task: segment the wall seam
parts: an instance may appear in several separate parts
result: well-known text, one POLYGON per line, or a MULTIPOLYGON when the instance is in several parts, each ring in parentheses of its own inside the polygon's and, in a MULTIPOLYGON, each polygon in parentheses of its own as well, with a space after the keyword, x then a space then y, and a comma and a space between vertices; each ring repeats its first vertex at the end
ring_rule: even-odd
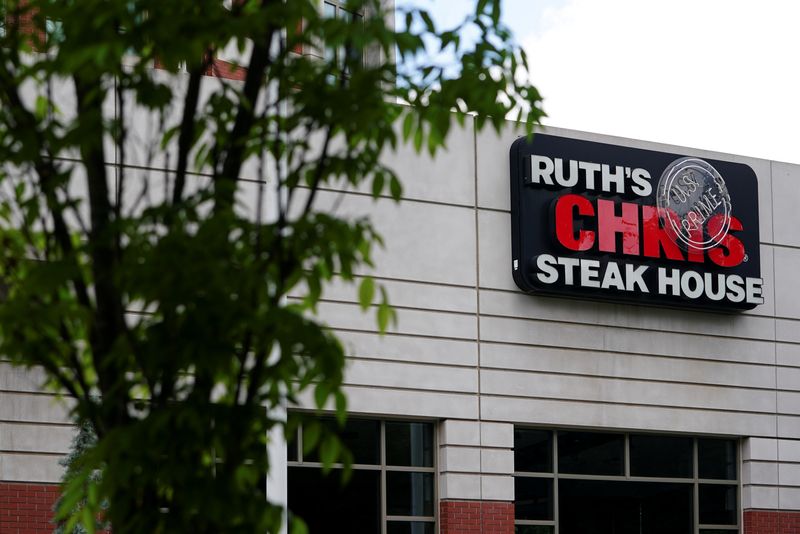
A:
MULTIPOLYGON (((478 195, 478 165, 476 119, 472 116, 473 169, 473 201, 475 241, 475 275, 476 321, 477 377, 477 409, 479 457, 479 472, 478 476, 480 501, 483 501, 483 450, 481 377, 481 326, 480 303, 480 249, 478 195)), ((481 518, 483 513, 481 508, 481 518)))
MULTIPOLYGON (((778 345, 777 324, 777 317, 778 313, 776 296, 777 292, 776 286, 777 284, 775 260, 775 249, 771 246, 772 262, 772 277, 773 321, 774 339, 773 343, 775 386, 775 442, 777 466, 776 479, 777 498, 776 507, 779 511, 781 507, 780 456, 780 420, 778 372, 777 343, 778 345)), ((775 241, 775 228, 774 205, 773 170, 774 162, 770 161, 769 168, 770 176, 769 185, 770 189, 769 194, 771 210, 770 214, 772 231, 772 241, 775 241)))

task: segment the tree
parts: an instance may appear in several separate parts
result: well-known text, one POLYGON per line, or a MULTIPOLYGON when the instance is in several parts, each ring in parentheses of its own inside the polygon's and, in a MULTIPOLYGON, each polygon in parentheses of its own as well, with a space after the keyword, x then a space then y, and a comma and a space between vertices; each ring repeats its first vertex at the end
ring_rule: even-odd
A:
MULTIPOLYGON (((291 411, 286 421, 274 411, 310 389, 318 409, 330 402, 341 422, 347 403, 341 390, 344 356, 340 342, 313 315, 326 283, 336 276, 355 283, 362 308, 374 310, 381 332, 393 318, 385 293, 366 272, 380 237, 367 219, 346 218, 319 208, 320 189, 366 188, 375 197, 402 198, 402 187, 392 170, 381 164, 380 152, 404 139, 433 154, 443 145, 452 123, 475 113, 477 127, 499 126, 512 110, 530 129, 541 115, 539 93, 526 82, 526 58, 500 23, 499 0, 480 0, 464 24, 478 31, 477 44, 462 40, 461 28, 440 31, 422 8, 398 11, 402 29, 394 30, 378 0, 350 0, 345 10, 365 17, 325 17, 314 0, 169 0, 6 0, 0 51, 1 273, 5 295, 0 306, 0 351, 18 364, 45 368, 50 386, 68 397, 76 423, 89 423, 99 441, 84 453, 64 492, 64 515, 80 500, 85 511, 70 518, 68 529, 81 520, 90 532, 101 501, 108 500, 107 516, 114 532, 274 532, 282 514, 265 499, 266 433, 277 424, 292 432, 300 415, 291 411), (240 59, 228 65, 216 58, 233 50, 240 59), (224 67, 242 81, 215 76, 224 67), (287 300, 290 291, 305 297, 287 300)), ((348 456, 335 436, 316 428, 304 445, 319 448, 326 464, 348 456)))
MULTIPOLYGON (((68 455, 61 459, 59 463, 65 470, 62 479, 62 484, 66 485, 70 483, 76 474, 81 472, 81 462, 87 452, 96 446, 97 438, 89 422, 85 420, 80 426, 72 441, 68 455)), ((57 525, 53 534, 88 534, 87 529, 80 524, 76 525, 68 531, 64 523, 57 525)), ((70 513, 80 515, 87 504, 86 499, 73 503, 70 513)), ((102 529, 105 525, 102 517, 95 517, 94 531, 102 529)), ((62 507, 66 509, 67 505, 62 495, 55 503, 55 511, 62 507)), ((92 483, 100 482, 100 473, 98 469, 91 476, 92 483)), ((108 503, 105 501, 101 503, 101 514, 107 507, 108 503)), ((71 497, 81 496, 80 492, 74 492, 71 497)))

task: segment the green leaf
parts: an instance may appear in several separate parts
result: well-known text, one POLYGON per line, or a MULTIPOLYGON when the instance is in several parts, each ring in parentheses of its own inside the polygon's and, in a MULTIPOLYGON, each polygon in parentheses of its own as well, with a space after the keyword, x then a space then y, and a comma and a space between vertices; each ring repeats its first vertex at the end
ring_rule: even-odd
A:
POLYGON ((413 128, 415 117, 413 113, 409 111, 405 115, 403 122, 402 134, 404 141, 408 141, 410 137, 413 128))
POLYGON ((365 310, 369 308, 372 303, 375 293, 375 288, 374 279, 368 276, 363 278, 359 287, 359 302, 362 309, 365 310))
POLYGON ((44 120, 47 116, 49 105, 49 100, 45 97, 41 95, 38 95, 35 101, 35 115, 38 120, 44 120))
POLYGON ((339 439, 334 435, 327 435, 323 440, 320 447, 320 458, 324 467, 329 467, 336 462, 339 456, 341 445, 339 439))
POLYGON ((373 179, 372 184, 372 195, 375 199, 380 196, 383 190, 385 182, 385 177, 383 172, 376 172, 373 179))
POLYGON ((303 426, 303 453, 307 454, 314 450, 319 442, 321 434, 321 426, 319 422, 309 422, 303 426))
POLYGON ((435 25, 429 13, 424 10, 420 10, 419 13, 420 16, 423 20, 426 26, 429 31, 435 31, 435 25))
POLYGON ((386 333, 391 319, 391 309, 387 304, 382 303, 378 306, 377 313, 377 319, 379 331, 381 334, 386 333))
POLYGON ((398 178, 393 175, 390 180, 390 190, 392 198, 396 201, 401 200, 403 191, 402 185, 398 178))
POLYGON ((81 524, 88 534, 94 534, 96 530, 95 519, 90 508, 85 506, 81 511, 81 524))
POLYGON ((347 414, 347 400, 345 395, 340 391, 335 392, 335 405, 337 422, 338 422, 340 426, 344 426, 346 422, 347 414))
POLYGON ((308 529, 305 523, 300 517, 294 516, 292 519, 290 527, 290 534, 309 534, 308 529))
POLYGON ((419 153, 422 147, 424 133, 422 125, 419 125, 414 134, 414 147, 416 152, 419 153))

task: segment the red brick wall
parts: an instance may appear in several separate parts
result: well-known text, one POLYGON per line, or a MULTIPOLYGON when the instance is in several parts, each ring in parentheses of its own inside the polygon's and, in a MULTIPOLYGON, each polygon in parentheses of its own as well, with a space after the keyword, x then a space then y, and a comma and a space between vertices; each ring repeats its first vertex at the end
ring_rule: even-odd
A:
POLYGON ((514 502, 490 501, 449 501, 445 500, 440 503, 440 534, 455 534, 470 533, 493 534, 514 534, 514 502))
POLYGON ((53 484, 29 484, 0 482, 0 534, 49 534, 53 532, 54 526, 51 522, 53 515, 53 506, 58 497, 59 487, 53 484))
POLYGON ((796 511, 754 510, 744 510, 744 527, 743 534, 800 534, 800 512, 796 511))

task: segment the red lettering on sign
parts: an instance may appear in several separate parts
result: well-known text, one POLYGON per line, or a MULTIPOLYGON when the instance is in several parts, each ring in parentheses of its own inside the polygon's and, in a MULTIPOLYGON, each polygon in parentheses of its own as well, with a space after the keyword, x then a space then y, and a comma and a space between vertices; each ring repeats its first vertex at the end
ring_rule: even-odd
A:
POLYGON ((574 225, 574 212, 581 216, 594 216, 595 212, 594 207, 589 200, 581 196, 574 194, 562 195, 556 202, 555 209, 555 217, 556 235, 559 242, 565 247, 571 250, 578 251, 585 251, 590 249, 594 244, 596 232, 580 229, 576 239, 574 225))
MULTIPOLYGON (((725 235, 720 242, 720 246, 710 250, 708 254, 710 260, 717 265, 723 267, 734 267, 740 265, 744 259, 745 251, 743 243, 736 237, 730 233, 732 231, 742 231, 743 227, 742 222, 735 217, 731 216, 730 223, 729 233, 725 235)), ((709 219, 708 224, 708 232, 712 235, 718 233, 724 221, 724 217, 718 214, 709 219)))
POLYGON ((662 225, 658 213, 658 209, 654 206, 642 205, 643 225, 643 254, 647 257, 657 258, 661 257, 661 251, 663 251, 667 259, 683 261, 684 259, 680 249, 662 225))
POLYGON ((610 200, 597 199, 598 220, 599 250, 603 252, 616 252, 616 233, 622 234, 622 253, 630 255, 639 255, 639 221, 638 204, 622 202, 622 216, 615 216, 615 203, 610 200))
MULTIPOLYGON (((587 251, 594 248, 601 252, 660 258, 678 261, 705 262, 705 251, 690 245, 685 252, 676 244, 677 235, 674 226, 661 222, 656 206, 641 205, 641 232, 643 249, 640 253, 640 221, 638 204, 627 202, 616 203, 612 200, 598 199, 595 206, 591 200, 576 194, 565 194, 555 201, 555 229, 558 242, 567 249, 575 251, 587 251), (597 231, 576 229, 576 220, 580 217, 589 220, 596 219, 597 231), (622 251, 617 252, 617 234, 622 234, 622 251), (621 215, 617 215, 617 204, 621 205, 621 215)), ((743 242, 729 232, 715 248, 708 250, 708 257, 715 264, 722 267, 736 267, 744 260, 745 252, 743 242)), ((723 215, 716 215, 707 221, 708 234, 716 235, 724 221, 723 215)), ((743 231, 743 224, 737 219, 731 216, 730 231, 743 231)), ((702 238, 702 227, 690 231, 690 239, 698 243, 702 238)), ((677 215, 668 211, 667 216, 676 223, 677 215)))

